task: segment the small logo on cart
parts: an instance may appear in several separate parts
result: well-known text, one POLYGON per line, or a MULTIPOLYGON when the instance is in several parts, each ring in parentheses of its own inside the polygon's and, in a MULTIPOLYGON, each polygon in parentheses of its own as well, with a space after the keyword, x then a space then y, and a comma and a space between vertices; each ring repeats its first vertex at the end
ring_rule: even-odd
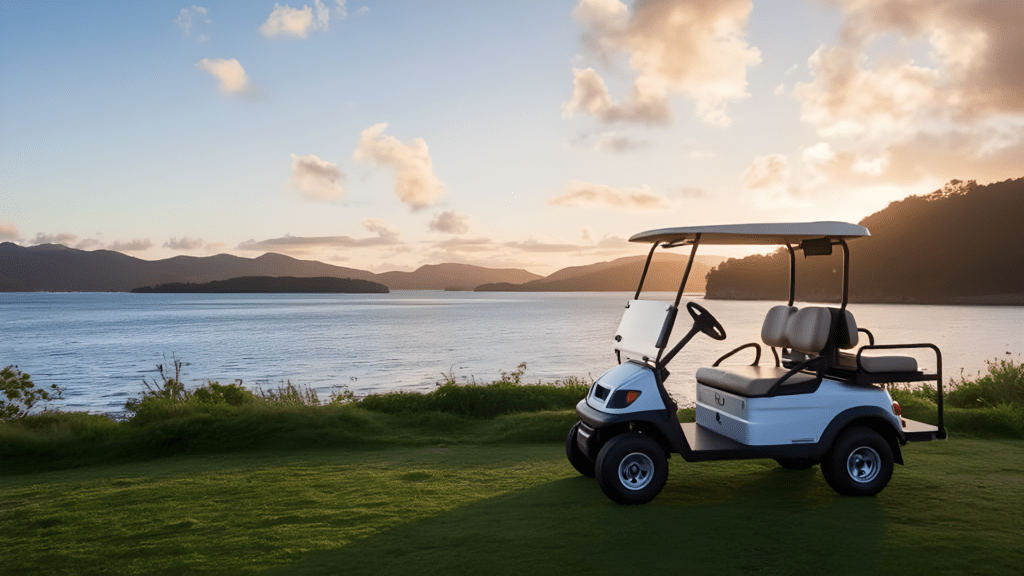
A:
POLYGON ((725 398, 721 396, 717 393, 715 393, 715 402, 720 406, 724 406, 725 402, 725 398))

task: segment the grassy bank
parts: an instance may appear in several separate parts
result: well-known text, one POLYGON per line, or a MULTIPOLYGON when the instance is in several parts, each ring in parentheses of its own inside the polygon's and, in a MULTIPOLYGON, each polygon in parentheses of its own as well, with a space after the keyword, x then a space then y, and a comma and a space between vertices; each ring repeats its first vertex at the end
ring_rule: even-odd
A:
POLYGON ((370 450, 320 449, 177 456, 150 462, 100 466, 0 478, 0 574, 254 574, 270 570, 276 574, 623 574, 637 569, 692 573, 822 574, 1011 574, 1024 564, 1024 536, 1019 486, 1024 470, 1024 441, 962 439, 913 445, 904 450, 908 465, 899 467, 888 488, 875 498, 840 498, 826 484, 818 470, 788 471, 769 461, 688 463, 672 458, 668 483, 659 498, 645 507, 619 507, 602 495, 594 480, 581 477, 570 468, 558 443, 432 446, 370 450))
MULTIPOLYGON (((395 392, 358 398, 339 392, 322 401, 310 390, 287 385, 253 392, 236 383, 223 385, 213 382, 188 390, 180 382, 179 370, 150 383, 145 395, 127 402, 126 419, 119 421, 97 414, 52 412, 0 422, 0 474, 14 474, 106 463, 138 461, 184 454, 206 454, 253 450, 324 448, 378 449, 387 447, 524 442, 559 442, 576 418, 573 407, 586 393, 590 383, 572 378, 549 383, 523 383, 523 366, 492 383, 460 384, 449 378, 427 394, 395 392)), ((971 380, 961 378, 946 395, 946 426, 952 435, 1024 439, 1024 365, 1004 361, 991 363, 987 374, 971 380)), ((908 418, 935 423, 937 413, 934 389, 892 390, 908 418)), ((681 411, 683 421, 693 421, 693 409, 681 411)))

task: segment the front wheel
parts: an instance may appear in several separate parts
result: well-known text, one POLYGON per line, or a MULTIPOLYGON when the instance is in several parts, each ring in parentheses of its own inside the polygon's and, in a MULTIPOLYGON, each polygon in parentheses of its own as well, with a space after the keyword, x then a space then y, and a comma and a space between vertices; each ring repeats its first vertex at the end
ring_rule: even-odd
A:
POLYGON ((872 496, 884 489, 892 476, 894 464, 892 451, 887 441, 877 432, 869 428, 857 427, 845 431, 839 436, 832 449, 821 462, 822 473, 828 483, 837 493, 847 496, 872 496))
POLYGON ((566 439, 565 445, 567 458, 572 466, 581 474, 591 478, 595 477, 595 462, 588 457, 579 447, 577 441, 577 430, 580 423, 576 423, 571 428, 566 439))
POLYGON ((668 469, 666 453, 660 444, 651 437, 636 433, 626 433, 613 438, 600 450, 596 463, 596 477, 601 490, 612 500, 621 504, 643 504, 652 500, 662 490, 667 478, 668 469))

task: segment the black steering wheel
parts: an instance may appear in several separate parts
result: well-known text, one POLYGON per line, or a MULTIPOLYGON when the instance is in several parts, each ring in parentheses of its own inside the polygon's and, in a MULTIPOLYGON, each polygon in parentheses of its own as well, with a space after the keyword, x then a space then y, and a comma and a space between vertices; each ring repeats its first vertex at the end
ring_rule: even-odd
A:
POLYGON ((715 340, 723 341, 726 337, 726 333, 720 322, 708 311, 700 305, 689 301, 686 305, 687 310, 694 321, 694 327, 701 332, 715 340))

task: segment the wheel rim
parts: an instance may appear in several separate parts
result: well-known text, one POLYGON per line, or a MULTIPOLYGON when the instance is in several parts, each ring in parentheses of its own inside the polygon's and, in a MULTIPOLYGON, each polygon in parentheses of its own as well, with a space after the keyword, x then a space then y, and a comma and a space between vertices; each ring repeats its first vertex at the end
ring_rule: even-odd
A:
POLYGON ((652 480, 654 473, 654 464, 651 458, 645 454, 638 452, 634 452, 623 458, 619 465, 618 470, 619 480, 624 487, 630 490, 637 491, 646 487, 652 480))
POLYGON ((847 470, 850 478, 857 483, 867 483, 872 481, 878 476, 881 466, 881 458, 876 450, 867 446, 862 446, 851 452, 847 460, 847 470))

